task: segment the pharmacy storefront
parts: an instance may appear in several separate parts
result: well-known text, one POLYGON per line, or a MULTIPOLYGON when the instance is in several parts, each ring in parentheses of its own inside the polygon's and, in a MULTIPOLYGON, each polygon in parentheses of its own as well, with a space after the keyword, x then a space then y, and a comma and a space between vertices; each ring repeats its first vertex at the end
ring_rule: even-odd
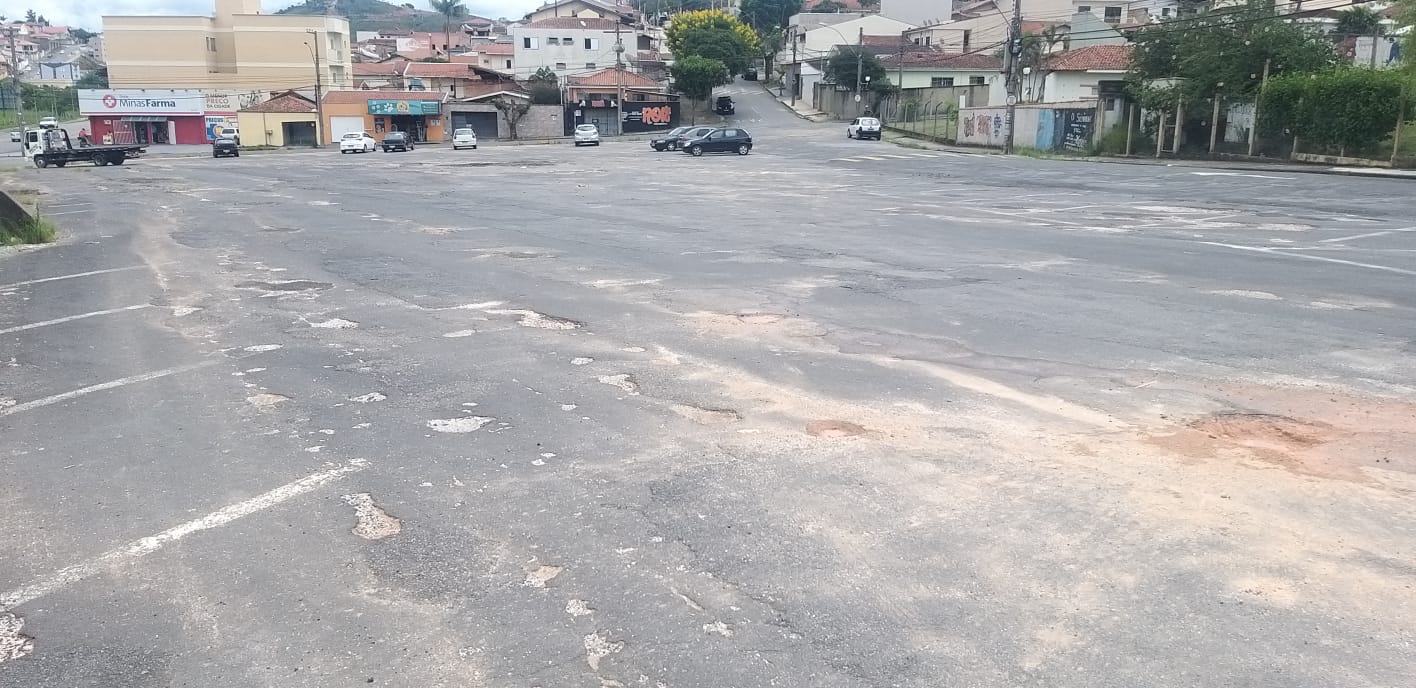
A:
POLYGON ((80 113, 89 119, 90 138, 96 142, 111 144, 155 145, 160 144, 201 144, 209 141, 206 113, 206 96, 198 90, 142 89, 83 89, 78 91, 80 113))

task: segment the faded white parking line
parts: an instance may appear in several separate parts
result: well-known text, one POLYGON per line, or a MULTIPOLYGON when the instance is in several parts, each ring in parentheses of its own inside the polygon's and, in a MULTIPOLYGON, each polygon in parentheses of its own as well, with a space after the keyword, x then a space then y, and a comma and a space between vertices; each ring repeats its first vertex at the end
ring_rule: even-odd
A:
POLYGON ((865 160, 880 161, 886 159, 882 157, 868 156, 859 156, 860 158, 865 160))
POLYGON ((1399 229, 1391 229, 1340 237, 1321 240, 1318 243, 1336 243, 1367 238, 1374 238, 1400 232, 1407 232, 1416 231, 1416 228, 1403 228, 1399 229))
POLYGON ((109 309, 80 314, 3 329, 0 329, 0 335, 23 331, 98 316, 150 308, 152 304, 140 304, 118 308, 109 309))
POLYGON ((0 289, 64 280, 111 273, 134 270, 143 269, 147 267, 146 265, 135 265, 125 267, 91 271, 38 279, 24 281, 0 285, 0 289))
POLYGON ((357 459, 337 467, 310 475, 247 500, 230 505, 205 516, 184 523, 151 536, 138 539, 87 561, 64 568, 52 574, 0 595, 0 610, 7 610, 32 601, 118 565, 126 563, 156 551, 169 543, 174 542, 194 533, 224 525, 279 504, 353 472, 361 471, 368 465, 365 460, 357 459))
POLYGON ((908 159, 908 156, 903 155, 887 154, 882 154, 881 153, 882 157, 894 159, 908 159))
POLYGON ((94 212, 94 209, 86 209, 84 210, 80 210, 57 212, 52 212, 44 213, 44 217, 52 217, 72 214, 89 213, 94 212))
POLYGON ((1416 276, 1416 271, 1409 270, 1387 266, 1305 254, 1293 252, 1277 252, 1265 247, 1247 246, 1205 241, 1197 243, 1239 250, 1263 253, 1274 256, 1299 258, 1308 260, 1352 266, 1410 276, 1416 276))
POLYGON ((0 417, 6 416, 62 402, 96 392, 147 381, 211 366, 217 364, 218 360, 213 359, 187 365, 174 367, 97 384, 0 409, 0 417))

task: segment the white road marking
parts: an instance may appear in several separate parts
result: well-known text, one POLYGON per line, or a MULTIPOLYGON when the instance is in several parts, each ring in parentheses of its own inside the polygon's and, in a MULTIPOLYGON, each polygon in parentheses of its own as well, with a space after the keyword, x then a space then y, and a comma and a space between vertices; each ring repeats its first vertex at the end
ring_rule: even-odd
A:
POLYGON ((1402 269, 1393 267, 1304 254, 1293 252, 1278 252, 1266 247, 1257 247, 1205 241, 1199 243, 1233 249, 1263 253, 1275 256, 1291 257, 1358 267, 1410 276, 1416 276, 1416 271, 1402 269))
POLYGON ((935 158, 940 157, 936 154, 918 153, 911 153, 910 156, 924 158, 935 158))
POLYGON ((0 289, 64 280, 96 275, 147 268, 146 264, 125 267, 91 271, 38 279, 24 281, 0 285, 0 289))
POLYGON ((882 154, 881 153, 882 157, 894 159, 908 159, 908 156, 903 155, 887 154, 882 154))
POLYGON ((83 210, 80 210, 57 212, 44 213, 44 217, 53 217, 71 214, 90 213, 95 211, 92 209, 87 209, 83 210))
POLYGON ((1318 243, 1335 243, 1365 238, 1370 238, 1388 235, 1394 233, 1416 231, 1416 228, 1403 228, 1399 229, 1391 229, 1341 237, 1321 240, 1318 243))
POLYGON ((1234 172, 1191 172, 1191 174, 1199 176, 1221 176, 1244 177, 1265 179, 1286 180, 1291 180, 1296 179, 1291 177, 1284 177, 1253 174, 1249 174, 1234 172))
POLYGON ((0 595, 0 610, 7 610, 32 601, 119 565, 127 563, 158 550, 164 546, 197 532, 218 527, 279 504, 348 474, 362 470, 368 465, 364 459, 355 459, 341 466, 307 476, 247 500, 230 505, 200 518, 184 523, 151 536, 138 539, 87 561, 64 568, 52 574, 0 595))
POLYGON ((149 308, 152 304, 140 304, 124 307, 97 311, 18 326, 4 329, 0 329, 0 335, 23 331, 92 317, 149 308))
POLYGON ((865 160, 880 161, 886 159, 882 157, 868 156, 857 156, 860 158, 865 160))
POLYGON ((147 381, 211 366, 217 364, 218 360, 213 359, 183 366, 179 366, 105 382, 11 406, 0 410, 0 417, 6 416, 58 403, 96 392, 147 381))

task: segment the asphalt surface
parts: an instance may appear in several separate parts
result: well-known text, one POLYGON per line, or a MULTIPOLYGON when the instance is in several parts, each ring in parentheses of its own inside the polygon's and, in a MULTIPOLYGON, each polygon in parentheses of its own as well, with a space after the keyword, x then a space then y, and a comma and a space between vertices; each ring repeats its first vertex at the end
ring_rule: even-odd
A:
POLYGON ((653 154, 643 142, 342 156, 328 149, 226 159, 139 159, 121 167, 14 170, 6 183, 42 191, 46 214, 63 227, 60 245, 0 257, 0 686, 1387 686, 1410 685, 1416 660, 1416 553, 1413 549, 1416 209, 1408 182, 1052 161, 942 153, 846 139, 844 125, 803 123, 750 85, 740 85, 737 118, 758 145, 748 157, 653 154))

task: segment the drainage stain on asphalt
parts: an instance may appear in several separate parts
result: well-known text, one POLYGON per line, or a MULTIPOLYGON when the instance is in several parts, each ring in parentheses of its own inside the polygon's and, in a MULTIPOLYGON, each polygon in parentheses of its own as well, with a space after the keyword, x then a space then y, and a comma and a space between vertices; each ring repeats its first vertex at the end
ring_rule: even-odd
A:
POLYGON ((284 292, 327 290, 332 288, 332 283, 297 279, 291 280, 271 282, 253 281, 246 281, 234 284, 236 288, 261 290, 265 291, 284 292))

